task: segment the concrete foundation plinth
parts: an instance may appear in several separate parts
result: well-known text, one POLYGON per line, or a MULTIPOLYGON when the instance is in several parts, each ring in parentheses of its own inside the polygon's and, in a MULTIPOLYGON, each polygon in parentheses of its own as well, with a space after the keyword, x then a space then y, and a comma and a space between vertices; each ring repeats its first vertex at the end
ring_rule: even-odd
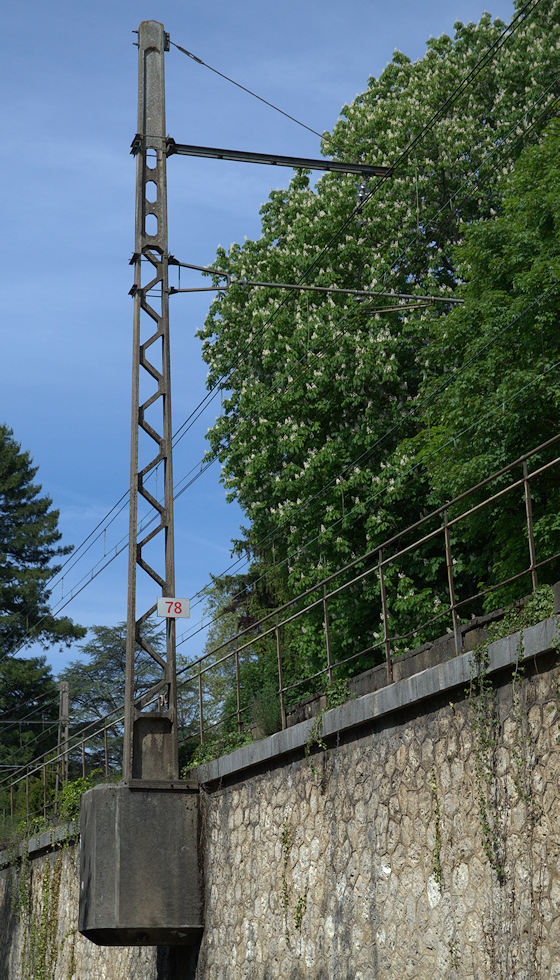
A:
POLYGON ((83 795, 81 805, 80 838, 80 885, 79 932, 99 945, 191 945, 198 941, 202 932, 201 886, 197 847, 198 827, 198 791, 187 784, 174 783, 159 789, 153 785, 123 784, 97 786, 83 795))

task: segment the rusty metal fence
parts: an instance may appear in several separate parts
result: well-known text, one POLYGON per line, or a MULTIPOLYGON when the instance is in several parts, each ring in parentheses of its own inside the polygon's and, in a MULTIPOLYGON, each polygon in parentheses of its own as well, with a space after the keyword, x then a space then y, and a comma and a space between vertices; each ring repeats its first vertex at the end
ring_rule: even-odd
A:
POLYGON ((198 719, 199 739, 202 744, 211 731, 234 718, 240 731, 244 729, 246 708, 242 707, 242 655, 269 640, 276 644, 277 690, 282 728, 286 727, 286 696, 294 690, 323 678, 332 684, 335 670, 368 656, 377 663, 378 651, 382 651, 388 684, 392 682, 392 669, 395 644, 399 641, 409 641, 427 628, 447 619, 454 638, 455 654, 462 650, 461 612, 474 603, 527 576, 533 591, 538 587, 539 570, 560 559, 560 551, 544 556, 537 556, 534 528, 531 483, 560 465, 558 455, 530 470, 530 461, 558 443, 560 435, 552 438, 481 481, 445 504, 340 568, 246 629, 215 647, 186 668, 198 689, 198 719), (526 564, 512 575, 460 598, 456 594, 452 532, 468 519, 512 495, 521 490, 523 514, 523 531, 526 538, 526 564), (436 614, 407 632, 390 634, 390 597, 387 590, 387 570, 431 542, 439 544, 446 568, 448 600, 436 614), (344 658, 334 657, 329 609, 335 599, 366 580, 375 581, 381 613, 381 635, 376 641, 344 658), (314 611, 321 611, 324 637, 324 664, 320 669, 289 684, 284 683, 285 652, 282 642, 282 630, 314 611), (236 708, 233 714, 210 723, 205 722, 205 679, 228 663, 232 664, 231 676, 235 683, 236 708), (469 501, 498 479, 510 476, 508 484, 469 505, 469 501), (409 543, 402 543, 414 532, 421 532, 435 523, 435 527, 422 533, 409 543), (368 567, 353 575, 364 563, 368 567))
MULTIPOLYGON (((549 472, 560 490, 560 456, 553 454, 560 439, 559 434, 483 480, 300 593, 294 598, 192 661, 179 672, 178 692, 187 706, 183 727, 203 745, 223 725, 231 722, 240 733, 246 728, 248 707, 243 704, 243 656, 256 660, 264 644, 274 651, 280 726, 287 727, 287 700, 293 700, 298 688, 319 691, 321 683, 333 681, 337 669, 368 657, 371 665, 385 661, 387 683, 392 681, 393 660, 400 642, 411 642, 427 628, 435 629, 440 622, 453 634, 456 655, 462 651, 461 617, 469 605, 526 577, 532 591, 538 587, 540 570, 560 559, 560 550, 538 555, 534 529, 532 484, 549 472), (457 596, 453 532, 475 515, 482 515, 486 508, 507 505, 512 513, 522 508, 522 520, 517 524, 526 556, 522 567, 512 574, 466 596, 457 596), (434 615, 405 632, 391 633, 391 592, 388 588, 388 570, 427 546, 439 553, 445 565, 447 599, 434 615), (366 581, 375 594, 380 612, 380 634, 373 642, 343 658, 336 658, 332 639, 331 610, 338 597, 366 581), (313 614, 321 618, 323 641, 323 665, 288 684, 284 683, 287 648, 282 639, 283 631, 313 614), (225 696, 208 712, 212 671, 227 673, 225 686, 234 710, 224 715, 225 696), (537 457, 552 451, 552 458, 542 463, 537 457), (508 481, 493 492, 487 492, 493 483, 508 481)), ((103 780, 118 772, 119 758, 111 750, 110 738, 122 736, 124 706, 70 737, 58 752, 46 753, 0 781, 0 793, 10 801, 4 806, 13 820, 15 793, 24 794, 26 819, 45 815, 54 808, 69 774, 85 776, 95 767, 103 780), (31 803, 30 786, 34 780, 34 808, 31 803), (43 789, 37 806, 37 783, 43 789)), ((154 688, 136 698, 143 708, 159 697, 154 688)))

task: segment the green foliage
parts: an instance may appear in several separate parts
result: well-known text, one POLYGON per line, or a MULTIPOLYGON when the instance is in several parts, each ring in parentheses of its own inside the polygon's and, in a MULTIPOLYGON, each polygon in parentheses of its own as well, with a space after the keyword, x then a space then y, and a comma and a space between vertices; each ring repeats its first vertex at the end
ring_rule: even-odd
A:
POLYGON ((475 782, 483 849, 489 863, 496 873, 498 880, 502 881, 504 875, 497 821, 497 814, 492 795, 493 777, 493 762, 497 723, 495 712, 493 683, 488 675, 488 644, 483 644, 473 652, 473 665, 474 675, 471 682, 471 692, 470 696, 473 715, 475 782))
POLYGON ((58 511, 52 510, 52 502, 48 496, 40 496, 41 486, 33 482, 37 472, 27 452, 22 452, 11 431, 6 425, 0 425, 0 661, 23 645, 37 641, 45 647, 56 642, 68 644, 84 635, 84 630, 66 617, 56 617, 51 614, 48 604, 49 596, 48 583, 60 568, 52 560, 68 553, 72 548, 58 545, 61 535, 58 529, 58 511))
POLYGON ((288 824, 284 822, 282 829, 280 841, 281 845, 282 861, 281 898, 285 921, 286 935, 288 930, 288 922, 287 917, 289 905, 289 893, 287 877, 290 853, 293 843, 293 833, 288 824))
POLYGON ((307 908, 307 899, 308 891, 306 890, 303 895, 300 896, 297 901, 294 913, 294 922, 295 928, 301 932, 303 917, 307 908))
POLYGON ((58 800, 58 809, 60 818, 64 822, 68 822, 79 819, 81 795, 90 789, 103 779, 103 770, 99 768, 93 770, 87 777, 80 777, 67 783, 61 791, 58 800))
POLYGON ((3 763, 21 765, 57 744, 58 690, 53 678, 50 667, 46 665, 45 656, 31 658, 7 657, 0 661, 0 714, 8 721, 23 719, 20 724, 0 724, 0 752, 3 763), (26 723, 30 714, 35 724, 26 723))
POLYGON ((441 852, 442 843, 441 838, 441 825, 439 799, 437 789, 437 784, 435 772, 433 772, 430 781, 430 785, 432 796, 435 830, 435 842, 432 855, 432 873, 437 883, 441 885, 442 877, 441 852))
MULTIPOLYGON (((544 133, 541 144, 525 150, 504 182, 504 198, 498 215, 465 228, 465 241, 455 253, 460 274, 466 283, 459 289, 466 303, 430 325, 430 371, 418 394, 427 404, 423 412, 423 429, 403 447, 422 460, 431 482, 431 499, 438 503, 459 493, 558 431, 560 402, 558 317, 560 304, 560 121, 554 120, 544 133), (446 373, 454 372, 453 383, 444 388, 446 373)), ((469 562, 461 577, 480 587, 512 576, 527 563, 522 490, 516 496, 483 511, 459 534, 458 543, 469 552, 469 562)), ((560 502, 560 484, 554 470, 532 483, 535 543, 541 558, 559 551, 560 525, 557 515, 560 502)), ((505 599, 515 598, 526 584, 513 585, 505 599)), ((558 563, 545 571, 550 582, 559 575, 558 563)))
POLYGON ((21 451, 8 426, 0 425, 0 713, 10 724, 0 725, 0 753, 4 764, 22 764, 56 744, 56 728, 58 691, 44 656, 27 658, 12 655, 30 642, 39 642, 44 648, 53 643, 69 644, 86 632, 67 618, 52 616, 49 607, 49 582, 59 569, 55 559, 68 553, 72 548, 59 546, 58 511, 53 510, 51 498, 40 495, 41 487, 34 482, 37 471, 27 453, 21 451), (13 719, 21 719, 21 724, 11 724, 13 719))
POLYGON ((188 772, 197 767, 229 753, 252 741, 252 737, 249 733, 243 732, 233 732, 229 733, 224 733, 214 738, 206 740, 203 744, 199 744, 194 751, 189 761, 182 769, 182 778, 184 778, 188 772))
POLYGON ((503 618, 489 625, 488 630, 489 637, 487 643, 513 634, 536 624, 553 615, 554 611, 554 596, 553 589, 546 584, 538 588, 530 595, 522 600, 515 603, 505 611, 503 618))
POLYGON ((337 707, 347 702, 351 697, 349 690, 348 681, 346 678, 338 677, 327 683, 324 691, 327 701, 327 710, 337 707))
MULTIPOLYGON (((120 708, 124 699, 126 655, 126 623, 120 623, 113 627, 93 626, 89 628, 89 638, 80 648, 80 659, 74 660, 59 675, 59 681, 68 681, 73 734, 78 733, 80 728, 102 718, 120 708)), ((135 655, 135 696, 148 689, 161 677, 160 668, 150 656, 138 646, 135 655)), ((111 766, 116 769, 121 765, 122 753, 122 722, 111 724, 108 734, 108 748, 111 766)), ((157 626, 149 622, 142 624, 142 634, 154 649, 159 652, 164 642, 157 626)), ((98 744, 89 743, 90 760, 100 763, 104 758, 104 746, 102 738, 98 744)))
POLYGON ((484 851, 499 880, 503 881, 503 869, 496 812, 493 794, 494 768, 494 751, 496 743, 497 721, 495 713, 494 688, 488 673, 490 643, 521 631, 518 653, 513 678, 513 718, 515 725, 513 753, 514 771, 514 781, 520 799, 528 804, 529 800, 526 783, 523 723, 518 687, 523 671, 520 659, 523 630, 552 615, 554 604, 552 588, 545 586, 538 589, 529 597, 507 609, 502 619, 490 625, 487 639, 479 644, 473 652, 473 672, 469 694, 473 717, 475 777, 479 816, 484 851))
MULTIPOLYGON (((261 239, 218 249, 216 264, 238 281, 216 298, 200 334, 210 387, 227 375, 223 412, 209 431, 209 454, 220 458, 225 489, 243 507, 248 527, 236 550, 252 560, 246 587, 252 614, 275 607, 399 530, 559 429, 559 388, 551 369, 558 357, 558 288, 537 299, 558 277, 558 125, 542 135, 554 108, 554 93, 545 91, 559 69, 560 3, 539 6, 421 142, 399 170, 350 222, 324 256, 320 252, 356 205, 357 184, 352 177, 327 173, 313 189, 306 174, 298 171, 286 190, 274 190, 262 208, 261 239), (383 313, 379 304, 317 294, 291 295, 277 311, 279 294, 265 287, 247 287, 239 280, 294 282, 315 258, 319 260, 309 280, 318 285, 450 295, 458 290, 466 305, 450 315, 443 308, 383 313)), ((366 91, 342 111, 332 135, 341 157, 377 164, 392 162, 497 38, 505 26, 485 13, 478 24, 456 24, 454 36, 429 39, 424 57, 413 63, 399 51, 378 79, 370 78, 366 91)), ((521 495, 512 507, 497 507, 452 533, 458 593, 476 592, 526 564, 521 495)), ((404 636, 395 652, 407 649, 407 636, 418 622, 428 622, 448 600, 445 558, 439 539, 388 572, 390 631, 404 636)), ((328 603, 337 659, 372 645, 380 636, 379 591, 365 581, 328 603)), ((287 679, 295 680, 324 668, 325 652, 320 612, 286 628, 287 679)), ((558 552, 558 483, 542 478, 535 490, 535 532, 538 548, 558 552)), ((414 637, 409 646, 438 635, 436 626, 414 637)))
MULTIPOLYGON (((120 706, 123 700, 126 659, 126 623, 120 623, 113 627, 93 626, 89 628, 89 638, 80 648, 80 659, 72 661, 57 679, 68 682, 73 717, 81 721, 90 721, 103 717, 120 706)), ((136 650, 135 665, 136 694, 150 687, 161 672, 151 657, 138 646, 136 650)), ((161 651, 163 642, 158 626, 148 621, 142 625, 142 635, 157 652, 161 651)))
MULTIPOLYGON (((328 683, 325 688, 326 706, 320 710, 314 719, 304 750, 305 758, 309 758, 312 752, 318 749, 325 753, 327 746, 323 735, 323 720, 325 712, 344 703, 350 699, 347 679, 340 678, 328 683)), ((325 773, 320 771, 318 767, 311 766, 313 773, 320 778, 322 792, 325 788, 325 773)))
POLYGON ((54 860, 50 854, 45 855, 42 877, 39 882, 41 891, 39 905, 35 907, 32 898, 32 883, 31 866, 27 849, 25 846, 19 868, 12 864, 12 911, 19 917, 23 935, 23 945, 21 953, 22 980, 50 980, 55 975, 58 956, 57 936, 59 921, 59 908, 64 848, 59 851, 54 860))
MULTIPOLYGON (((203 705, 205 726, 221 725, 224 732, 235 733, 238 727, 235 646, 232 639, 239 630, 238 651, 241 697, 240 707, 242 723, 247 728, 255 727, 260 736, 270 735, 281 727, 280 703, 278 693, 277 657, 274 634, 264 637, 251 631, 251 624, 266 611, 267 595, 257 587, 250 591, 247 576, 224 577, 212 582, 205 595, 206 602, 205 613, 211 620, 205 645, 205 652, 216 651, 215 660, 230 657, 203 675, 203 705)), ((198 723, 198 684, 196 675, 188 687, 179 689, 179 698, 183 708, 186 728, 194 722, 198 723)))

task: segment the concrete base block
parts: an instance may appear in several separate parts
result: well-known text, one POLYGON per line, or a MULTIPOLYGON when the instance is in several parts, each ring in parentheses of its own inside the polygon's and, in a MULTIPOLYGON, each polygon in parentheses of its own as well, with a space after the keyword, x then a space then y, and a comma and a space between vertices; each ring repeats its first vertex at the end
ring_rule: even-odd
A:
POLYGON ((198 826, 198 792, 190 787, 180 788, 171 788, 132 788, 125 784, 97 786, 83 795, 81 805, 80 838, 80 883, 79 932, 99 945, 192 945, 198 941, 203 930, 200 874, 197 848, 198 826))

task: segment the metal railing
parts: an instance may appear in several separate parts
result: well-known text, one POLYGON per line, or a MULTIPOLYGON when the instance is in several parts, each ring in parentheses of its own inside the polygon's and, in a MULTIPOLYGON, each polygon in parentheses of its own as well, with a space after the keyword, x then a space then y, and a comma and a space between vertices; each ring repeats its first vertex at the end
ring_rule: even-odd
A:
MULTIPOLYGON (((400 644, 410 641, 447 618, 456 655, 462 650, 461 615, 465 608, 527 576, 534 591, 538 586, 539 571, 560 558, 560 551, 538 557, 534 529, 532 483, 560 465, 559 455, 530 469, 530 462, 558 444, 560 433, 527 453, 324 578, 195 659, 177 673, 181 678, 178 693, 195 690, 189 725, 191 735, 196 728, 201 745, 219 727, 231 721, 240 733, 246 728, 251 706, 243 703, 244 656, 254 663, 266 642, 275 662, 281 728, 287 725, 287 696, 304 686, 316 690, 318 678, 332 682, 337 669, 367 657, 370 666, 384 661, 387 683, 392 682, 393 660, 400 644), (468 520, 497 504, 505 506, 506 500, 512 514, 523 513, 517 531, 524 539, 526 559, 522 569, 463 598, 457 597, 455 559, 461 550, 453 543, 453 532, 468 520), (391 599, 389 570, 404 560, 416 556, 428 545, 439 550, 441 564, 445 563, 447 600, 435 614, 406 632, 391 632, 391 599), (330 619, 336 600, 363 583, 368 583, 371 593, 367 601, 380 612, 380 633, 370 644, 344 657, 336 659, 330 619), (323 666, 285 684, 286 660, 290 646, 282 643, 282 633, 315 612, 320 617, 324 643, 323 666), (209 710, 206 688, 212 671, 229 670, 226 686, 235 706, 228 716, 224 714, 225 695, 209 710), (473 502, 473 498, 507 476, 508 484, 473 502), (206 715, 219 715, 213 721, 206 715)), ((84 775, 95 765, 102 768, 102 776, 109 777, 113 765, 109 735, 119 731, 124 717, 124 706, 119 706, 113 712, 70 737, 58 752, 47 752, 0 780, 0 793, 9 791, 10 817, 14 818, 14 795, 24 782, 27 820, 35 815, 44 816, 54 807, 68 771, 84 775), (32 811, 30 804, 30 781, 41 781, 43 788, 42 805, 32 811)), ((160 684, 137 696, 136 703, 144 707, 158 698, 160 684)))
POLYGON ((530 471, 528 462, 560 441, 557 435, 481 481, 445 504, 317 582, 292 599, 229 639, 224 641, 190 664, 188 668, 195 675, 198 688, 198 722, 200 742, 204 742, 207 732, 234 717, 240 732, 244 726, 241 698, 242 676, 241 657, 269 638, 276 643, 278 694, 282 729, 286 727, 286 694, 325 676, 332 684, 335 669, 381 650, 386 667, 387 682, 391 683, 394 649, 396 641, 409 640, 446 617, 450 618, 456 655, 462 650, 460 613, 465 607, 529 575, 533 591, 538 587, 538 571, 560 558, 560 551, 537 560, 530 483, 560 464, 560 457, 556 457, 530 471), (502 501, 517 490, 521 490, 524 527, 527 543, 527 565, 511 575, 458 600, 456 593, 452 531, 487 507, 502 501), (437 539, 441 541, 442 557, 445 561, 448 601, 437 614, 405 633, 391 634, 387 580, 387 569, 437 539), (376 579, 381 616, 382 636, 374 642, 342 659, 334 658, 329 610, 334 600, 361 583, 376 579), (284 653, 281 637, 283 629, 320 608, 322 614, 324 637, 324 666, 288 685, 284 683, 284 653), (234 665, 236 696, 236 711, 212 724, 205 723, 203 678, 231 661, 234 665), (492 483, 516 470, 521 469, 519 477, 458 513, 449 514, 492 483), (436 521, 439 525, 406 544, 402 541, 412 533, 427 528, 436 521), (349 576, 342 584, 336 584, 338 579, 349 576), (365 563, 369 567, 354 574, 365 563), (233 651, 223 652, 234 643, 233 651), (303 608, 294 608, 304 602, 303 608))

